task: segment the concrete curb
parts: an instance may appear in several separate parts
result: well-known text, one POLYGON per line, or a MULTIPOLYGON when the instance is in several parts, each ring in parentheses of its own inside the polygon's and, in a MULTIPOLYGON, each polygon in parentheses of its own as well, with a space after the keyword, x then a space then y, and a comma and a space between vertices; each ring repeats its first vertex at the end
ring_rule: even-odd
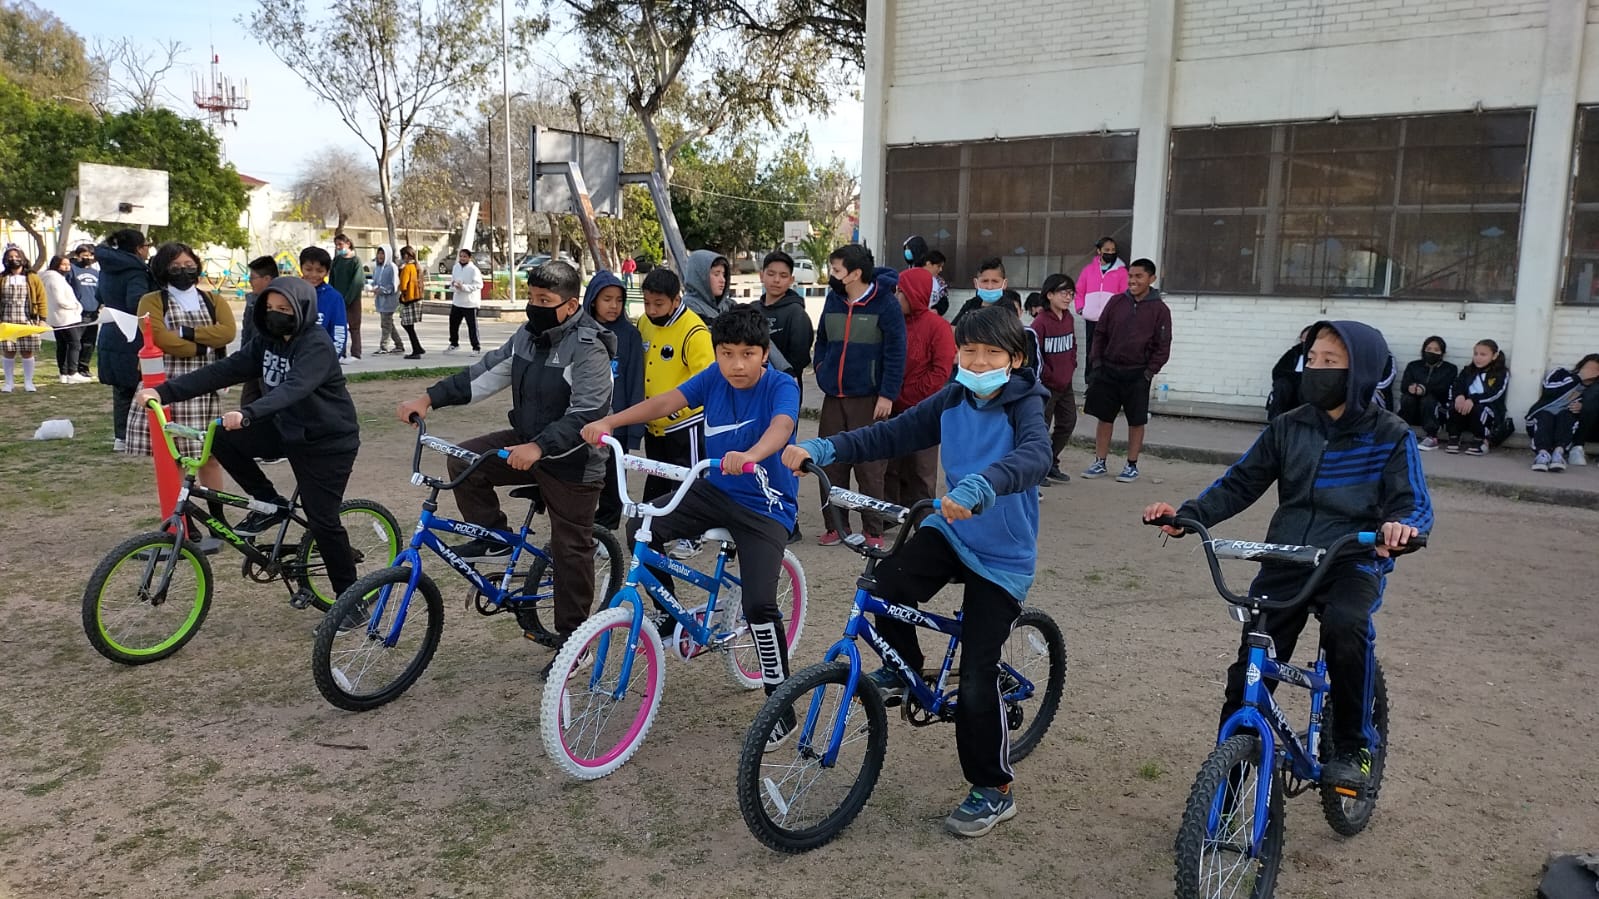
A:
MULTIPOLYGON (((1427 481, 1430 486, 1465 490, 1508 499, 1599 511, 1599 493, 1577 489, 1554 487, 1540 487, 1450 476, 1429 475, 1427 481)), ((1164 459, 1225 466, 1230 465, 1239 458, 1238 454, 1225 451, 1145 442, 1144 452, 1164 459)), ((1071 442, 1073 446, 1093 451, 1094 440, 1075 435, 1071 442)), ((1125 451, 1126 443, 1119 440, 1112 443, 1113 450, 1125 451)))

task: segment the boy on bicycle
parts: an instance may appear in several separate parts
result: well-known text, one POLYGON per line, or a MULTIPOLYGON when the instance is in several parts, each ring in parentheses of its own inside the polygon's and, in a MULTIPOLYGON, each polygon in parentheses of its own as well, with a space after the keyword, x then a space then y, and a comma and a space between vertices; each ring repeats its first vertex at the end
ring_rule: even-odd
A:
POLYGON ((225 412, 211 450, 220 464, 253 499, 279 505, 278 513, 253 512, 233 529, 241 537, 266 532, 286 518, 291 504, 277 489, 255 460, 287 458, 296 479, 307 525, 322 553, 334 593, 341 593, 356 580, 356 563, 339 512, 360 444, 358 420, 333 343, 318 321, 315 289, 298 277, 275 277, 258 296, 252 310, 254 336, 236 352, 199 370, 138 392, 133 400, 140 407, 152 398, 170 404, 259 378, 262 395, 237 410, 225 412))
MULTIPOLYGON (((1379 607, 1393 552, 1432 526, 1433 513, 1414 434, 1399 417, 1371 401, 1391 353, 1380 331, 1352 320, 1312 324, 1300 394, 1303 405, 1273 419, 1242 458, 1198 497, 1175 509, 1165 503, 1152 504, 1143 511, 1146 522, 1168 515, 1192 518, 1210 527, 1247 509, 1276 481, 1279 502, 1265 537, 1271 543, 1326 546, 1355 531, 1378 531, 1382 538, 1375 549, 1355 548, 1334 565, 1316 593, 1301 607, 1265 620, 1279 659, 1288 660, 1313 608, 1321 618, 1320 645, 1326 650, 1333 718, 1334 757, 1324 768, 1324 782, 1359 790, 1368 785, 1375 730, 1371 721, 1374 629, 1370 618, 1379 607)), ((1264 564, 1250 588, 1250 596, 1290 597, 1299 591, 1313 572, 1302 566, 1264 564)), ((1238 661, 1229 668, 1222 722, 1242 705, 1247 647, 1241 646, 1238 661)), ((1183 531, 1167 525, 1164 532, 1179 537, 1183 531)))
MULTIPOLYGON (((595 588, 593 527, 607 457, 584 444, 579 432, 609 410, 613 386, 611 364, 616 351, 615 336, 582 310, 580 274, 572 265, 556 260, 528 271, 527 323, 499 348, 485 353, 479 362, 431 386, 425 394, 398 406, 398 418, 406 423, 413 414, 424 418, 430 409, 479 402, 509 387, 511 391, 510 427, 461 442, 462 447, 479 454, 510 449, 510 459, 488 458, 454 490, 464 521, 502 531, 510 525, 495 491, 496 486, 537 484, 549 511, 553 578, 562 586, 555 594, 555 630, 562 641, 588 617, 595 588)), ((509 556, 511 547, 478 537, 455 550, 462 559, 479 560, 509 556)), ((447 464, 452 478, 460 476, 469 463, 452 457, 447 464)))
MULTIPOLYGON (((895 458, 938 445, 946 488, 937 510, 897 553, 876 568, 881 600, 912 607, 931 598, 953 579, 964 583, 960 671, 961 691, 955 714, 957 746, 963 773, 972 786, 966 798, 945 820, 946 830, 961 836, 981 837, 1015 814, 1007 728, 998 687, 1000 654, 1032 582, 1037 554, 1039 519, 1038 486, 1049 469, 1053 452, 1042 414, 1048 392, 1024 366, 1030 341, 1012 310, 990 306, 964 315, 955 329, 957 368, 954 382, 896 417, 862 428, 804 442, 784 452, 784 463, 797 470, 808 459, 822 465, 895 458)), ((914 626, 878 615, 875 628, 913 671, 920 671, 924 660, 914 626)), ((904 700, 905 688, 886 667, 867 676, 889 704, 904 700)))
MULTIPOLYGON (((797 517, 797 478, 781 464, 778 453, 791 444, 799 415, 798 382, 769 366, 770 332, 764 312, 752 306, 737 306, 714 319, 709 327, 716 363, 677 386, 585 426, 582 438, 598 446, 602 435, 661 418, 682 409, 703 407, 704 432, 709 456, 721 458, 721 468, 694 482, 675 511, 651 522, 653 544, 658 549, 670 540, 697 539, 710 528, 725 527, 736 541, 742 574, 742 604, 760 659, 764 687, 769 696, 788 676, 787 638, 775 591, 787 540, 797 517), (745 463, 754 463, 762 470, 750 476, 740 474, 745 463)), ((792 732, 792 720, 775 727, 767 751, 778 748, 792 732)))

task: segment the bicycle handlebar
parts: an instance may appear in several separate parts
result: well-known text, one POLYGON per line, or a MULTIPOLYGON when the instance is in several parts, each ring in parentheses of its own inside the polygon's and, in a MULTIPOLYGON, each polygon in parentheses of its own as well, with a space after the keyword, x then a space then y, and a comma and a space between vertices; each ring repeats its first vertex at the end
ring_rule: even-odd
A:
POLYGON ((413 456, 413 472, 410 481, 417 486, 432 486, 442 490, 454 490, 493 454, 479 454, 439 438, 428 436, 425 419, 413 412, 408 418, 410 423, 417 428, 418 434, 413 456), (424 447, 467 463, 467 467, 455 478, 447 482, 424 474, 421 470, 422 451, 424 447))
MULTIPOLYGON (((651 517, 668 515, 676 509, 700 474, 713 468, 720 470, 723 461, 720 457, 704 459, 692 467, 688 468, 628 454, 619 442, 610 433, 601 434, 600 442, 611 449, 613 462, 617 470, 617 490, 627 517, 642 515, 651 517), (682 482, 665 506, 634 503, 627 492, 626 472, 628 468, 652 475, 682 482)), ((752 461, 741 466, 741 474, 755 474, 764 488, 766 484, 765 470, 752 461)), ((508 458, 508 451, 501 450, 501 458, 508 458)))
POLYGON ((216 431, 222 422, 221 418, 212 419, 203 431, 199 429, 169 421, 164 408, 158 399, 147 400, 146 406, 152 411, 170 456, 182 467, 198 469, 209 461, 216 431), (194 457, 185 456, 178 451, 174 437, 196 440, 201 443, 200 455, 194 457))
MULTIPOLYGON (((1376 546, 1380 540, 1378 532, 1364 531, 1344 536, 1326 548, 1213 539, 1204 524, 1190 518, 1168 515, 1144 522, 1148 525, 1177 527, 1200 535, 1212 577, 1219 594, 1231 604, 1268 610, 1282 610, 1297 607, 1312 595, 1330 569, 1330 563, 1351 545, 1376 546), (1260 562, 1280 562, 1314 567, 1314 571, 1296 596, 1288 600, 1274 600, 1263 597, 1240 596, 1229 590, 1218 561, 1223 558, 1260 562)), ((1427 534, 1417 534, 1403 547, 1390 551, 1396 554, 1409 552, 1427 546, 1427 534)))
POLYGON ((817 477, 827 497, 824 512, 828 517, 830 529, 841 535, 846 533, 843 511, 869 511, 891 519, 901 525, 892 546, 885 549, 875 549, 866 545, 864 535, 852 534, 843 544, 863 556, 875 559, 885 559, 897 553, 911 532, 920 527, 921 512, 939 509, 939 499, 922 499, 908 508, 832 485, 823 468, 807 458, 800 469, 817 477))

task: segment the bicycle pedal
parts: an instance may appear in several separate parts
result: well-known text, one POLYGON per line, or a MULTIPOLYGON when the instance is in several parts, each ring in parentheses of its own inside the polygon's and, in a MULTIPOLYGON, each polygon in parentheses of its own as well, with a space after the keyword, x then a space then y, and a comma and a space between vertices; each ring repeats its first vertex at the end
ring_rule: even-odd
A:
POLYGON ((289 601, 290 606, 297 610, 304 610, 312 604, 313 600, 313 596, 309 591, 302 589, 291 594, 289 601))
POLYGON ((552 649, 559 649, 561 645, 554 635, 541 635, 525 631, 523 633, 523 638, 540 646, 552 649))
POLYGON ((1346 786, 1339 785, 1333 787, 1333 792, 1341 796, 1352 799, 1360 799, 1360 791, 1346 786))

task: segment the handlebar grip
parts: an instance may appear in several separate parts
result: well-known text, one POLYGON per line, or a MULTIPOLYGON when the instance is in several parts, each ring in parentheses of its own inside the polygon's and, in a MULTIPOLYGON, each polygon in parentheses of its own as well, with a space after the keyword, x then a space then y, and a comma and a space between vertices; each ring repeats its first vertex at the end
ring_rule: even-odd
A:
POLYGON ((413 412, 408 415, 407 419, 408 423, 415 425, 420 423, 422 420, 419 414, 415 412, 413 412))
MULTIPOLYGON (((1417 549, 1427 547, 1429 534, 1419 533, 1410 538, 1400 550, 1406 550, 1417 549)), ((1358 543, 1363 546, 1376 546, 1381 544, 1381 535, 1377 532, 1359 532, 1357 539, 1358 543)))
POLYGON ((502 448, 495 453, 501 460, 508 460, 510 456, 510 450, 502 448))
POLYGON ((1157 527, 1166 526, 1175 526, 1176 517, 1171 515, 1160 516, 1154 519, 1144 521, 1144 525, 1157 527))
POLYGON ((741 474, 753 474, 757 467, 756 463, 750 462, 746 462, 741 469, 741 474))

